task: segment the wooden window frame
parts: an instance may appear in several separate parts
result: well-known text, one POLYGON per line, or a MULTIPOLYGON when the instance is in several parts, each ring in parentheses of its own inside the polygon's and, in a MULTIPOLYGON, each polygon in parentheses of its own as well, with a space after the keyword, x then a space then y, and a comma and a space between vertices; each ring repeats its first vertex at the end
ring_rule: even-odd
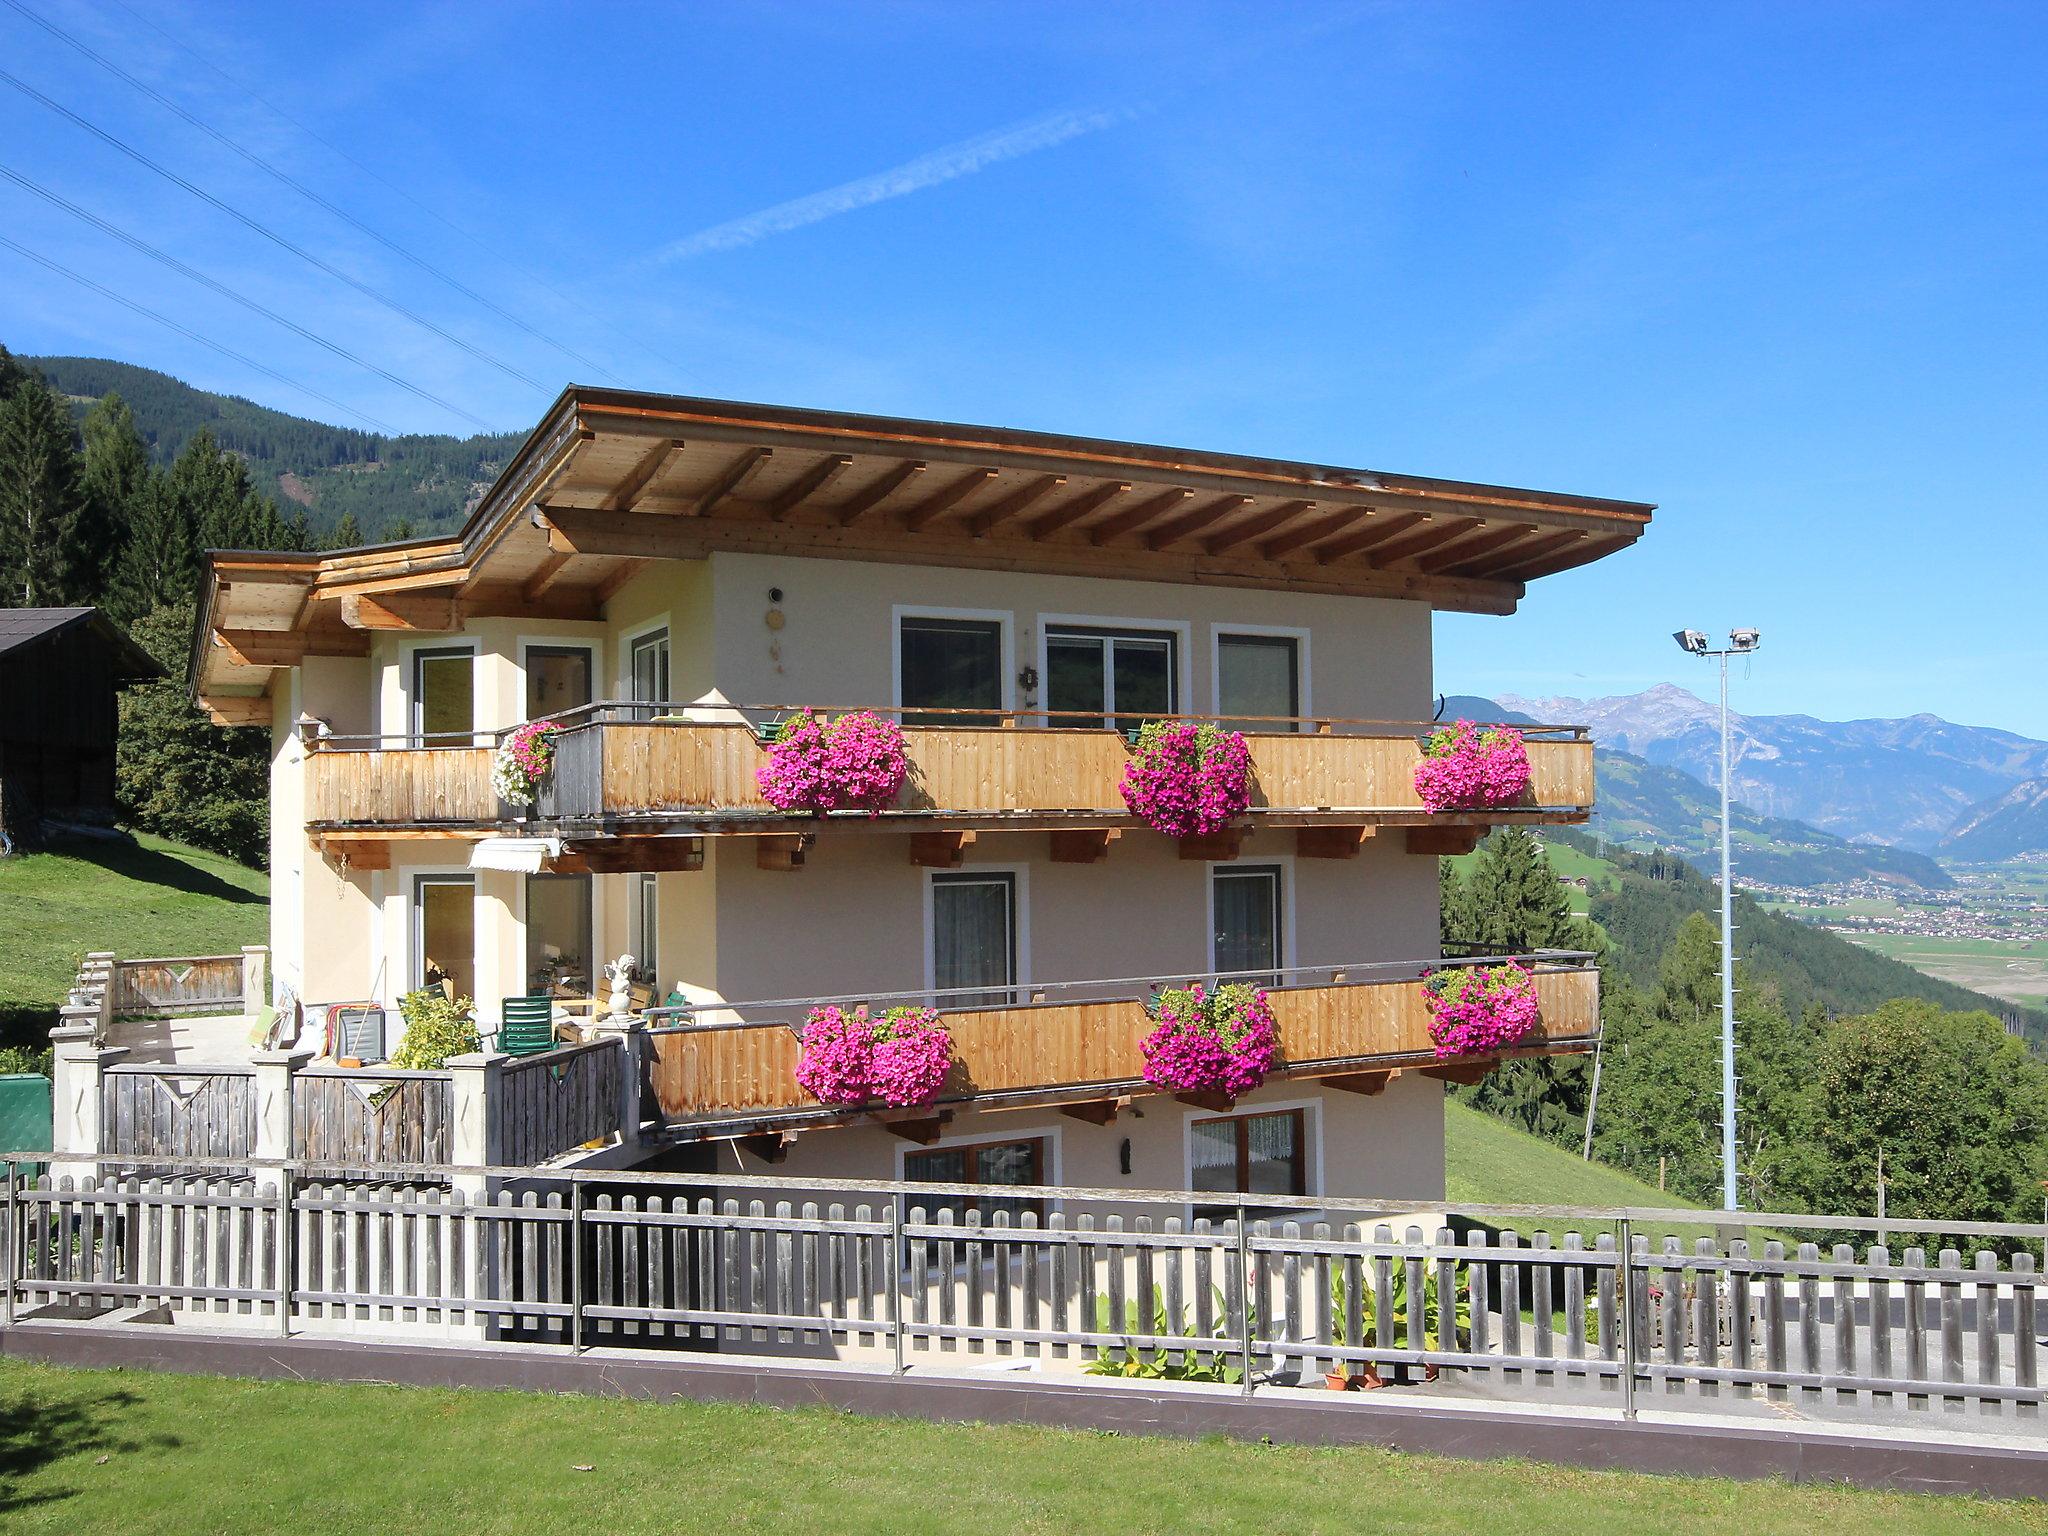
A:
POLYGON ((1190 1122, 1188 1182, 1199 1215, 1241 1203, 1252 1209, 1262 1194, 1248 1190, 1250 1163, 1250 1122, 1256 1119, 1288 1117, 1294 1124, 1292 1159, 1295 1170, 1294 1188, 1282 1193, 1292 1196, 1307 1196, 1310 1179, 1309 1156, 1308 1109, 1303 1106, 1248 1111, 1231 1115, 1198 1117, 1190 1122), (1199 1128, 1228 1125, 1234 1133, 1236 1158, 1234 1191, 1193 1189, 1193 1137, 1199 1128), (1237 1199, 1220 1198, 1235 1195, 1237 1199))

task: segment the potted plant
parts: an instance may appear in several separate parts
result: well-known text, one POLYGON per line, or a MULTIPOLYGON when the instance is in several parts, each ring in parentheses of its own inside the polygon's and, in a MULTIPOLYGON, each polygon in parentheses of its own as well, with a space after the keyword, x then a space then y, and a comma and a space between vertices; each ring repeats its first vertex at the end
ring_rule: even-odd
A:
POLYGON ((1488 1055, 1513 1045, 1527 1036, 1540 1021, 1540 1002, 1531 969, 1513 960, 1489 965, 1439 968, 1424 975, 1424 1000, 1429 1016, 1429 1031, 1438 1059, 1488 1055))
POLYGON ((828 722, 807 709, 784 718, 768 748, 768 759, 756 772, 757 783, 770 805, 787 812, 816 814, 855 809, 874 816, 893 804, 908 778, 910 768, 903 733, 895 723, 865 711, 850 712, 828 722))
POLYGON ((879 1099, 890 1107, 907 1108, 927 1104, 938 1096, 952 1061, 952 1039, 933 1008, 899 1006, 874 1018, 864 1004, 851 1010, 827 1004, 811 1010, 800 1032, 801 1045, 795 1075, 800 1086, 824 1103, 848 1107, 879 1099))
MULTIPOLYGON (((1391 1267, 1389 1314, 1382 1329, 1376 1289, 1369 1279, 1362 1280, 1360 1302, 1360 1338, 1355 1346, 1349 1338, 1349 1288, 1342 1268, 1333 1264, 1330 1278, 1334 1343, 1343 1347, 1397 1347, 1393 1341, 1400 1340, 1412 1349, 1415 1336, 1409 1329, 1410 1291, 1406 1264, 1397 1260, 1391 1267)), ((1469 1286, 1462 1264, 1457 1268, 1450 1329, 1444 1332, 1437 1266, 1426 1265, 1424 1275, 1420 1337, 1424 1350, 1458 1349, 1469 1338, 1472 1319, 1469 1286)), ((1366 1362, 1355 1375, 1348 1364, 1341 1362, 1324 1376, 1330 1390, 1374 1390, 1387 1385, 1375 1362, 1366 1362)), ((1423 1363, 1424 1381, 1436 1381, 1440 1369, 1434 1362, 1423 1363)))
POLYGON ((556 756, 556 737, 560 728, 554 721, 534 721, 515 727, 499 744, 493 761, 492 778, 494 791, 500 799, 520 808, 531 806, 537 797, 538 789, 551 772, 556 756))
POLYGON ((1523 802, 1529 791, 1532 779, 1523 734, 1507 726, 1478 727, 1468 720, 1459 720, 1455 724, 1437 729, 1421 742, 1422 759, 1416 766, 1413 785, 1425 808, 1431 811, 1498 808, 1523 802))
POLYGON ((1265 989, 1238 982, 1211 989, 1199 982, 1187 988, 1165 989, 1147 1009, 1156 1026, 1141 1043, 1146 1079, 1166 1091, 1187 1094, 1214 1094, 1233 1101, 1261 1085, 1278 1054, 1277 1028, 1265 989))
POLYGON ((431 986, 405 994, 400 1001, 400 1010, 406 1024, 405 1036, 391 1058, 392 1067, 409 1070, 436 1070, 444 1067, 450 1057, 481 1051, 481 1041, 474 1019, 473 1003, 467 998, 450 999, 440 986, 431 986))
POLYGON ((1119 788, 1130 811, 1157 831, 1178 839, 1207 836, 1222 829, 1249 808, 1253 773, 1249 751, 1241 734, 1210 725, 1153 720, 1142 726, 1119 788))

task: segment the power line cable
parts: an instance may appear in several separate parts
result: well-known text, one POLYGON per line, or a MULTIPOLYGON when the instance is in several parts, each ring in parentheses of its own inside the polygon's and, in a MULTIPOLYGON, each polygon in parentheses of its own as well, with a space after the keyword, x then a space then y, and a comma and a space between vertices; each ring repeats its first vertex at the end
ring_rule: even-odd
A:
POLYGON ((546 392, 547 387, 537 379, 449 331, 378 290, 348 274, 159 163, 132 146, 35 89, 11 73, 0 68, 0 81, 68 120, 162 177, 321 271, 452 344, 473 357, 496 368, 537 391, 546 392))
POLYGON ((0 162, 0 175, 163 265, 282 326, 305 339, 373 373, 490 434, 496 431, 490 424, 457 405, 323 337, 158 248, 0 162))
POLYGON ((122 10, 280 119, 465 240, 510 270, 516 272, 656 360, 666 364, 688 377, 691 371, 681 361, 650 345, 646 340, 526 266, 510 258, 501 247, 455 221, 372 168, 338 144, 288 112, 197 49, 124 0, 112 0, 122 10))
POLYGON ((14 10, 168 111, 337 218, 425 272, 432 275, 512 325, 611 380, 621 382, 616 374, 481 294, 452 275, 361 221, 310 187, 181 106, 177 102, 124 69, 57 24, 17 0, 0 0, 14 10))
POLYGON ((33 262, 149 319, 312 398, 365 422, 387 435, 399 436, 399 429, 357 408, 313 388, 183 325, 159 312, 0 233, 0 245, 33 262))

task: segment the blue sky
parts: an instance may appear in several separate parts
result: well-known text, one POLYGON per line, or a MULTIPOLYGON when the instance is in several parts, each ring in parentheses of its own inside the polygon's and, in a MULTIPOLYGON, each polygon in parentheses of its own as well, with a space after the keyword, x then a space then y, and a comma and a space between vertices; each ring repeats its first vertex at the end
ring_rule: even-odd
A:
MULTIPOLYGON (((7 8, 0 8, 0 67, 487 355, 469 353, 315 270, 6 86, 0 86, 0 161, 495 427, 526 428, 561 383, 583 381, 1096 434, 1657 501, 1662 510, 1636 551, 1538 585, 1513 619, 1439 618, 1439 683, 1450 690, 1604 694, 1709 677, 1667 638, 1680 624, 1763 628, 1737 707, 1839 718, 1923 711, 2048 737, 2042 446, 2048 439, 2048 9, 2033 5, 1246 5, 184 5, 125 0, 24 0, 191 113, 541 333, 530 335, 311 204, 7 8)), ((332 398, 407 430, 468 430, 460 418, 168 272, 4 181, 0 232, 332 398)), ((16 351, 109 354, 326 420, 342 414, 0 249, 0 339, 16 351)))

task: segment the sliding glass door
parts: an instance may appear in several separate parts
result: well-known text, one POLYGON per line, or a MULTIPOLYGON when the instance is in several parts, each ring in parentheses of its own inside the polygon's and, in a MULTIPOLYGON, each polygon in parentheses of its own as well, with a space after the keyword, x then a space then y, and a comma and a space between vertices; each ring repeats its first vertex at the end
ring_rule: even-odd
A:
POLYGON ((1178 712, 1178 636, 1172 632, 1128 631, 1049 625, 1046 631, 1047 669, 1046 696, 1053 726, 1112 726, 1127 732, 1149 720, 1178 712))

